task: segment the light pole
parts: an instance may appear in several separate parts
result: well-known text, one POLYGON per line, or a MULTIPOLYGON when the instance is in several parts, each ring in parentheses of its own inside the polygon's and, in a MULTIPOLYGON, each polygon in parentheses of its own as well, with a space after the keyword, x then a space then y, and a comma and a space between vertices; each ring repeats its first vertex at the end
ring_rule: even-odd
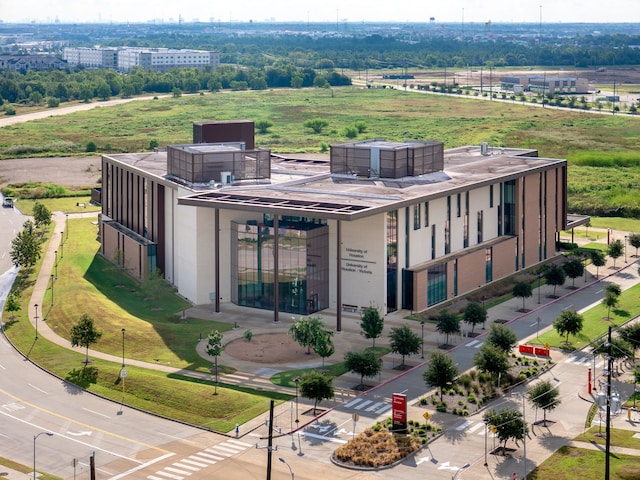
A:
POLYGON ((420 322, 421 328, 422 349, 421 358, 424 359, 424 321, 422 321, 420 322))
POLYGON ((51 307, 53 307, 54 303, 54 276, 55 275, 51 274, 51 307))
POLYGON ((292 470, 290 465, 289 465, 283 457, 279 457, 279 461, 285 464, 288 468, 290 472, 291 478, 291 480, 294 480, 294 474, 292 470))
POLYGON ((60 251, 60 259, 64 258, 63 257, 64 238, 64 232, 65 231, 61 232, 61 236, 60 251))
POLYGON ((70 215, 66 214, 66 227, 65 229, 67 233, 67 240, 68 238, 68 234, 69 230, 68 223, 69 216, 70 215))
POLYGON ((523 479, 527 480, 526 479, 527 475, 527 468, 526 447, 526 443, 527 431, 525 409, 525 402, 526 396, 524 392, 515 392, 511 395, 522 398, 523 418, 523 462, 524 474, 523 479))
POLYGON ((122 335, 122 367, 124 370, 125 366, 125 328, 123 328, 121 329, 122 335))
POLYGON ((488 466, 487 455, 487 431, 489 427, 488 422, 488 418, 485 418, 484 423, 485 423, 484 440, 484 466, 486 467, 488 466))
POLYGON ((55 278, 57 281, 57 269, 58 265, 57 252, 58 254, 57 250, 54 251, 55 259, 55 265, 54 263, 55 271, 55 278))
POLYGON ((50 432, 41 432, 35 435, 34 434, 33 447, 33 479, 35 480, 36 478, 36 441, 39 436, 43 434, 47 435, 48 436, 53 436, 54 434, 50 432))
POLYGON ((626 250, 627 242, 627 237, 625 234, 624 239, 624 260, 626 264, 627 262, 627 254, 626 250))
POLYGON ((299 423, 299 419, 298 402, 298 391, 299 377, 297 377, 294 379, 296 391, 296 420, 295 418, 296 428, 297 428, 299 423))
POLYGON ((35 314, 35 338, 37 341, 38 337, 38 303, 34 304, 35 314))
POLYGON ((482 306, 483 310, 485 315, 484 318, 482 329, 484 330, 485 329, 486 317, 486 311, 485 306, 486 296, 484 295, 483 294, 481 298, 482 306))

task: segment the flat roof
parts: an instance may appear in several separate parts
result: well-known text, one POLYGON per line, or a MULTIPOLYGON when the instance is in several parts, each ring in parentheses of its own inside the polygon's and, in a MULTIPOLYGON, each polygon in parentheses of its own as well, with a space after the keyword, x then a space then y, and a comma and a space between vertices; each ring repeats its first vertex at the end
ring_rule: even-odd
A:
MULTIPOLYGON (((286 215, 299 215, 313 218, 353 220, 462 192, 481 186, 519 178, 522 174, 554 168, 567 162, 562 159, 539 158, 535 150, 489 147, 486 155, 482 154, 480 146, 465 146, 444 151, 444 170, 419 176, 392 179, 386 178, 365 178, 348 175, 331 174, 327 155, 272 155, 271 160, 271 178, 267 181, 246 181, 224 186, 196 186, 180 185, 193 189, 193 193, 177 199, 180 205, 212 207, 286 215)), ((166 185, 178 185, 176 181, 166 178, 166 151, 142 154, 121 154, 105 156, 153 176, 166 185)))

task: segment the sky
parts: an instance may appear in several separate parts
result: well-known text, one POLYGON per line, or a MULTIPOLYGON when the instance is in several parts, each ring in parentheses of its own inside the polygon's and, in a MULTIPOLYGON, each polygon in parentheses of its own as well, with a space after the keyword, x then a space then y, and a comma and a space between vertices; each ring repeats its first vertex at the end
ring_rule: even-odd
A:
POLYGON ((621 22, 640 23, 640 8, 638 0, 540 0, 536 2, 517 0, 401 0, 393 1, 371 0, 358 0, 336 1, 328 3, 306 0, 237 0, 231 1, 169 0, 0 0, 0 20, 9 23, 30 21, 41 22, 81 23, 90 22, 143 22, 152 21, 175 22, 181 17, 184 22, 231 22, 291 22, 413 22, 428 23, 432 16, 436 22, 503 23, 538 22, 559 23, 610 23, 621 22))

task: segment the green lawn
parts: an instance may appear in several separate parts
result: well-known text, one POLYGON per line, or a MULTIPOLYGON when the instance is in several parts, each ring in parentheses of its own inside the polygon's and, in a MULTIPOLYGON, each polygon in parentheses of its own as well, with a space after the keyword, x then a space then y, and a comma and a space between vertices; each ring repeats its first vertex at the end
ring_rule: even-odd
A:
MULTIPOLYGON (((621 447, 632 448, 640 450, 640 438, 634 438, 636 432, 632 430, 627 430, 616 428, 610 428, 610 445, 621 447)), ((606 441, 604 428, 596 427, 592 427, 587 431, 573 439, 577 441, 596 443, 600 445, 605 445, 606 441)))
MULTIPOLYGON (((69 220, 69 235, 63 249, 59 249, 58 278, 54 283, 53 306, 49 287, 38 315, 63 338, 69 338, 69 329, 85 312, 93 317, 102 337, 92 348, 120 357, 122 350, 122 328, 126 329, 126 357, 175 367, 208 372, 213 360, 202 359, 194 349, 200 337, 205 338, 211 330, 227 331, 233 327, 224 323, 191 318, 182 318, 181 311, 190 305, 178 296, 171 287, 153 282, 147 285, 136 283, 123 272, 96 255, 98 245, 96 240, 97 228, 92 219, 69 220)), ((192 378, 128 366, 124 389, 124 401, 130 405, 218 431, 229 431, 238 423, 243 423, 268 410, 270 399, 285 400, 289 395, 254 391, 223 384, 216 390, 212 382, 197 381, 192 378)), ((5 312, 5 331, 13 343, 32 360, 58 375, 99 394, 119 401, 123 400, 123 388, 119 374, 121 363, 95 359, 85 368, 82 362, 84 355, 53 344, 41 336, 36 342, 34 328, 27 318, 27 305, 32 294, 38 263, 31 272, 21 271, 14 287, 21 297, 22 309, 17 312, 5 312)), ((43 243, 45 249, 49 240, 45 234, 43 243)))
MULTIPOLYGON (((551 329, 539 336, 539 339, 532 339, 530 343, 535 344, 548 344, 552 347, 575 350, 582 348, 588 344, 594 339, 599 337, 607 332, 610 325, 617 326, 627 321, 640 311, 640 283, 624 291, 619 298, 619 304, 617 308, 611 308, 611 314, 612 320, 606 320, 609 309, 600 303, 583 313, 584 322, 582 332, 575 336, 569 336, 569 344, 565 344, 565 336, 559 336, 555 329, 551 329)), ((560 289, 567 287, 558 287, 560 289)), ((550 289, 553 287, 545 287, 550 289)))
MULTIPOLYGON (((605 463, 604 452, 565 446, 559 449, 549 458, 527 475, 527 480, 546 480, 550 479, 559 480, 600 480, 604 478, 605 463)), ((610 454, 610 480, 628 480, 640 478, 640 457, 618 454, 610 454)))

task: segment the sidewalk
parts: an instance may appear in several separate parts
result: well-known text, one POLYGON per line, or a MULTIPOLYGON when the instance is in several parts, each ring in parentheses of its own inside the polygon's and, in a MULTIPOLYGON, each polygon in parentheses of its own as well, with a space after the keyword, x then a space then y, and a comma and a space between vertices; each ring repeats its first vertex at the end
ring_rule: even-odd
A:
MULTIPOLYGON (((251 329, 254 335, 265 333, 286 333, 292 321, 290 314, 283 315, 278 323, 272 321, 273 312, 247 309, 230 304, 223 304, 223 312, 215 313, 212 305, 199 305, 187 309, 186 314, 198 318, 210 318, 238 326, 225 334, 225 342, 242 336, 245 330, 251 329)), ((290 365, 244 362, 222 352, 219 363, 238 369, 234 375, 224 375, 222 382, 240 384, 260 390, 286 391, 292 395, 296 393, 294 389, 287 389, 273 385, 269 379, 275 372, 293 368, 303 368, 321 365, 318 359, 300 362, 290 365)), ((52 237, 48 250, 43 253, 43 264, 35 284, 29 308, 29 320, 34 323, 36 303, 41 307, 50 283, 56 259, 56 251, 63 252, 62 233, 65 227, 66 214, 55 212, 53 216, 52 237)), ((349 351, 359 351, 372 344, 372 340, 365 339, 361 334, 359 314, 347 314, 342 317, 343 330, 333 335, 336 351, 333 357, 334 361, 349 351)), ((354 386, 360 383, 360 377, 352 374, 347 374, 333 380, 337 398, 322 403, 321 408, 325 409, 338 407, 361 393, 353 390, 354 386)), ((595 279, 596 267, 589 266, 586 280, 576 279, 576 288, 582 288, 597 281, 602 281, 637 261, 629 254, 626 259, 618 259, 614 270, 612 261, 608 259, 607 265, 599 268, 599 278, 595 279)), ((489 309, 485 333, 493 321, 509 322, 524 315, 519 310, 522 306, 522 299, 514 298, 489 309)), ((527 445, 527 458, 538 465, 552 453, 556 440, 545 435, 533 437, 527 445)), ((377 379, 367 379, 370 384, 378 385, 390 382, 403 373, 396 369, 400 362, 400 356, 389 354, 384 357, 382 371, 377 379)), ((191 371, 126 358, 126 364, 213 380, 213 374, 191 371)), ((550 287, 542 285, 541 289, 534 289, 532 298, 527 298, 525 304, 528 309, 535 310, 559 300, 548 298, 550 287)), ((425 356, 443 343, 443 337, 435 331, 435 325, 424 323, 424 348, 425 356)), ((420 325, 405 319, 409 312, 397 311, 384 317, 385 332, 394 327, 408 324, 422 334, 420 325)), ((504 477, 504 471, 488 472, 481 461, 458 472, 460 477, 464 475, 482 478, 504 477)), ((71 348, 68 340, 60 337, 43 321, 38 322, 38 334, 65 348, 71 348)), ((264 419, 259 417, 240 426, 240 437, 264 425, 264 419)), ((469 328, 463 324, 465 331, 461 336, 450 336, 450 343, 455 343, 459 346, 470 341, 469 328)), ((420 418, 425 410, 413 406, 418 398, 407 399, 410 418, 420 418)), ((90 356, 120 363, 123 358, 90 349, 90 356)), ((636 268, 634 266, 621 284, 624 290, 638 281, 636 268)), ((415 368, 424 364, 425 360, 420 354, 405 359, 407 364, 415 368)), ((276 407, 276 414, 286 418, 293 404, 285 403, 276 407)), ((335 312, 323 311, 322 316, 328 326, 335 323, 335 312)), ((563 285, 557 289, 560 296, 575 292, 563 285)), ((313 405, 301 397, 297 397, 301 409, 313 405)), ((388 337, 384 336, 376 340, 376 345, 388 345, 388 337)), ((560 352, 552 352, 554 361, 559 362, 565 356, 560 352)), ((48 312, 46 308, 37 312, 41 320, 45 319, 48 312)), ((199 342, 198 349, 203 356, 206 339, 199 342)), ((521 343, 544 331, 540 330, 529 337, 522 339, 521 343)), ((76 347, 76 351, 84 354, 84 348, 76 347)), ((88 217, 92 214, 81 213, 76 216, 88 217)), ((430 394, 426 386, 423 396, 430 394)), ((554 438, 560 432, 554 429, 554 438)), ((315 421, 309 416, 309 423, 315 421)), ((635 425, 640 425, 640 417, 635 425)))

